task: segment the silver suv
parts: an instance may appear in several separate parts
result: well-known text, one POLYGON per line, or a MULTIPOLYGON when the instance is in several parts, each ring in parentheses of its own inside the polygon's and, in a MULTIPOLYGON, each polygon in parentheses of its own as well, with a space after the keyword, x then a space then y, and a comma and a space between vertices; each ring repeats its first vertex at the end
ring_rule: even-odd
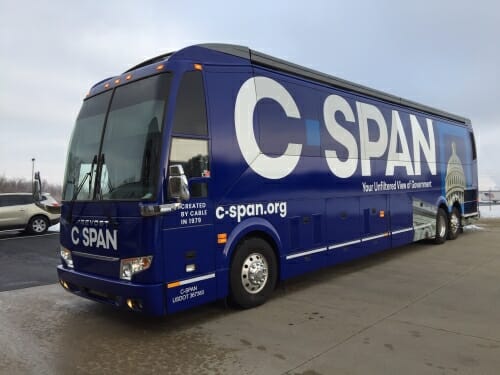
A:
MULTIPOLYGON (((45 233, 51 225, 57 224, 60 219, 60 214, 53 214, 39 208, 35 203, 32 194, 26 193, 8 193, 4 194, 0 194, 0 230, 22 229, 34 234, 38 234, 45 233)), ((59 206, 58 202, 47 193, 42 193, 42 203, 46 205, 55 207, 59 206)))

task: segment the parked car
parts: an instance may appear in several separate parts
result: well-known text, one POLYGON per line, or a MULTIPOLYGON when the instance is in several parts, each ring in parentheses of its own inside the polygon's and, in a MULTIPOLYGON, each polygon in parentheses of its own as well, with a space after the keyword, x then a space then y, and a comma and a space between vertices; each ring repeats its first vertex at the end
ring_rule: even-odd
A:
MULTIPOLYGON (((5 193, 0 195, 0 230, 22 229, 34 234, 38 234, 45 233, 49 227, 59 222, 60 218, 60 214, 53 214, 39 208, 35 203, 32 194, 28 193, 5 193)), ((59 203, 48 193, 42 193, 40 202, 47 206, 58 207, 59 203)))

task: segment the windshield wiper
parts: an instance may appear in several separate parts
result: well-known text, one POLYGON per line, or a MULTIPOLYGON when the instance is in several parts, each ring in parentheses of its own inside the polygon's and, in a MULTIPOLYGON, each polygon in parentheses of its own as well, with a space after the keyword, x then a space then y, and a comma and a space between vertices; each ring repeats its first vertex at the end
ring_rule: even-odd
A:
POLYGON ((84 185, 87 179, 90 177, 89 184, 89 194, 90 194, 92 182, 94 167, 97 161, 97 155, 94 155, 91 165, 90 171, 86 173, 84 177, 73 195, 71 202, 72 203, 75 201, 84 185))
POLYGON ((94 155, 90 170, 91 171, 87 172, 74 193, 70 202, 69 217, 69 223, 72 223, 73 215, 73 210, 74 204, 77 198, 87 179, 90 177, 89 186, 89 193, 90 195, 94 167, 97 161, 97 155, 94 155))
POLYGON ((96 181, 95 192, 96 196, 99 200, 103 200, 101 185, 102 172, 105 161, 104 154, 101 154, 100 157, 99 163, 97 166, 97 168, 99 172, 97 176, 96 177, 96 181))

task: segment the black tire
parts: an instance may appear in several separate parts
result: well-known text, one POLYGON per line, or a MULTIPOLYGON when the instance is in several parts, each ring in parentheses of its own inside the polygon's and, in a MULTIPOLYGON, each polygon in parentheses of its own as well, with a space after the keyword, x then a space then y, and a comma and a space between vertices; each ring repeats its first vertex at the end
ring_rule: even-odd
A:
POLYGON ((232 302, 238 306, 244 308, 251 308, 263 304, 271 295, 275 287, 277 280, 277 263, 275 254, 268 242, 263 239, 256 237, 250 237, 239 244, 235 251, 230 270, 230 297, 232 302))
POLYGON ((453 207, 452 211, 450 215, 449 224, 448 237, 446 237, 450 240, 455 240, 459 236, 461 229, 462 225, 461 224, 461 217, 459 209, 457 207, 453 207))
POLYGON ((44 234, 42 233, 48 232, 47 231, 49 227, 49 222, 47 218, 43 216, 33 216, 35 217, 31 218, 29 222, 27 227, 27 231, 32 234, 44 234))
POLYGON ((436 232, 434 242, 437 244, 441 244, 445 242, 448 236, 449 230, 449 223, 448 216, 446 212, 443 208, 439 208, 437 213, 436 222, 436 232))

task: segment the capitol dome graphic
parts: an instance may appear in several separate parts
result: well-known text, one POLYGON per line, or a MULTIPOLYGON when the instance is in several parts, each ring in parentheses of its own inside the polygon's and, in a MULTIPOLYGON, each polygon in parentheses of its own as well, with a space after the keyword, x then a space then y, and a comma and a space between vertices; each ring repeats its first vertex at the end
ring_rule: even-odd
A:
POLYGON ((449 206, 458 201, 461 205, 464 202, 465 176, 463 168, 462 163, 456 152, 456 144, 452 142, 452 153, 448 161, 447 167, 445 188, 446 194, 446 199, 449 206))

